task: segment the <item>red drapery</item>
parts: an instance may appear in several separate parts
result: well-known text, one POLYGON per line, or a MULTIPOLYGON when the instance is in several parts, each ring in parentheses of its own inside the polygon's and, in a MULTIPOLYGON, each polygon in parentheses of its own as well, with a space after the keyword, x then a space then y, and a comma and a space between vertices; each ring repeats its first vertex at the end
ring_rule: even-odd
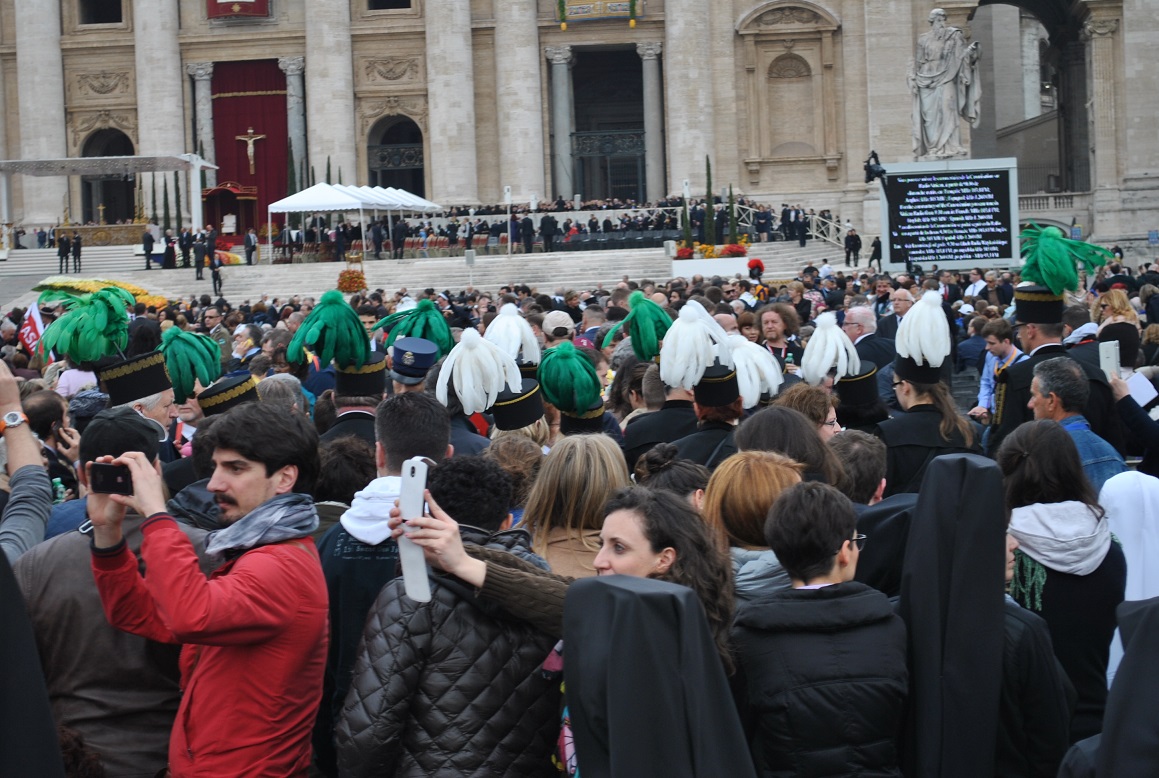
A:
POLYGON ((269 0, 207 0, 207 14, 208 18, 248 16, 257 16, 264 17, 269 16, 269 0))
POLYGON ((286 78, 275 60, 215 63, 212 81, 214 131, 218 184, 233 182, 243 187, 256 187, 256 201, 239 201, 239 206, 243 208, 250 202, 254 204, 253 214, 239 214, 239 229, 264 224, 267 205, 287 195, 289 141, 288 136, 286 97, 286 78), (253 134, 266 136, 253 142, 254 171, 251 175, 246 141, 236 138, 253 134))

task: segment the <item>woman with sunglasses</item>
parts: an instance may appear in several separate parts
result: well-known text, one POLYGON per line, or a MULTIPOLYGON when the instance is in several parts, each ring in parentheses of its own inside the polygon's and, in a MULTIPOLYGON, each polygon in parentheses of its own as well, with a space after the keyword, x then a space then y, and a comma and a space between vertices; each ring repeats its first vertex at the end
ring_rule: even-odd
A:
POLYGON ((733 632, 733 644, 739 668, 733 685, 758 775, 900 775, 896 737, 904 720, 908 682, 905 626, 885 594, 853 580, 864 536, 857 533, 857 518, 851 501, 831 486, 806 482, 789 487, 773 504, 765 524, 765 539, 787 573, 793 588, 774 592, 740 605, 733 632))

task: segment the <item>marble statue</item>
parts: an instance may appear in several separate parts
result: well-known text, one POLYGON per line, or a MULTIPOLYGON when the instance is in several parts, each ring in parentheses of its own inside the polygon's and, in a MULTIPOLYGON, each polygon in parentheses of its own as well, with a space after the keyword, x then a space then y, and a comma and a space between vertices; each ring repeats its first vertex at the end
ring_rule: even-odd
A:
POLYGON ((913 149, 916 158, 922 160, 966 157, 967 149, 962 146, 960 134, 960 118, 968 121, 971 126, 977 126, 980 112, 981 87, 978 70, 980 48, 977 42, 968 45, 962 29, 946 25, 947 16, 943 9, 935 8, 929 15, 930 31, 918 37, 916 52, 907 78, 913 98, 913 149))

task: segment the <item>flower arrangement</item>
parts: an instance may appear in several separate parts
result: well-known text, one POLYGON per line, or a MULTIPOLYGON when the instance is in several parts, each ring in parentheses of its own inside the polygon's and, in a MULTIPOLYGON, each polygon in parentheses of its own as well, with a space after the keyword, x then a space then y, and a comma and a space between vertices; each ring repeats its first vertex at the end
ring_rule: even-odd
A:
POLYGON ((741 244, 738 243, 734 244, 728 244, 722 247, 719 257, 742 257, 747 256, 747 248, 741 244))
POLYGON ((101 279, 82 279, 71 277, 58 277, 48 278, 32 289, 37 292, 54 291, 60 291, 75 295, 83 295, 92 294, 108 287, 115 287, 123 289, 132 295, 137 303, 143 303, 148 307, 163 308, 168 306, 170 302, 165 296, 148 293, 146 289, 126 282, 101 279))
POLYGON ((698 243, 693 245, 702 258, 709 259, 716 258, 717 256, 715 245, 709 244, 702 244, 698 243))
POLYGON ((694 255, 694 250, 689 247, 679 247, 676 252, 676 259, 683 260, 692 259, 694 255))
POLYGON ((365 276, 363 272, 349 269, 342 271, 339 275, 337 285, 337 289, 344 293, 350 293, 363 291, 367 288, 365 276))

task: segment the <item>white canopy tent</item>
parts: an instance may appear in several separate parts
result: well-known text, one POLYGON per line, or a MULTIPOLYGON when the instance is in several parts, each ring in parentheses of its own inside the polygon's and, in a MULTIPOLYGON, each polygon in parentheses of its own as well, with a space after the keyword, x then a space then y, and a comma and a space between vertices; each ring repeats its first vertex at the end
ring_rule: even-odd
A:
MULTIPOLYGON (((365 210, 379 211, 437 212, 443 209, 438 204, 399 189, 378 187, 339 185, 320 183, 268 205, 267 224, 272 224, 272 213, 344 212, 358 210, 360 217, 360 227, 365 228, 365 210)), ((273 255, 272 234, 267 234, 267 248, 272 262, 273 255)))

